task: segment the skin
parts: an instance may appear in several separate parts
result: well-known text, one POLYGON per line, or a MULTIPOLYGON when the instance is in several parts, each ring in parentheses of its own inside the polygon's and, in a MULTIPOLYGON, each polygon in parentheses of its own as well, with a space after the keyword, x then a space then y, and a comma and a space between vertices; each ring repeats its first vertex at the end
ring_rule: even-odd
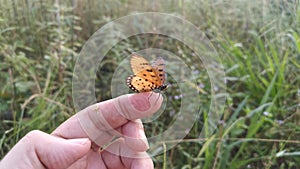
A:
POLYGON ((95 104, 90 106, 76 114, 63 123, 50 134, 48 134, 38 130, 32 131, 22 138, 0 162, 0 169, 12 168, 17 169, 61 169, 65 168, 74 169, 80 169, 84 168, 91 169, 97 168, 102 169, 113 169, 134 168, 153 169, 154 167, 153 162, 146 152, 149 147, 140 118, 150 116, 156 112, 160 107, 163 99, 156 93, 141 93, 135 94, 124 95, 117 98, 95 104), (106 148, 100 149, 101 145, 106 148), (111 140, 117 137, 112 143, 111 140))

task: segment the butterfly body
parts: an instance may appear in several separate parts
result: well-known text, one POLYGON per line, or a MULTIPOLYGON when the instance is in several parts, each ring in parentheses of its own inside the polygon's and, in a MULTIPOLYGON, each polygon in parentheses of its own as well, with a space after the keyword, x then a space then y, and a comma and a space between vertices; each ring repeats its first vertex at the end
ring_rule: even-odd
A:
POLYGON ((164 85, 160 86, 153 90, 153 92, 160 93, 158 92, 163 91, 166 90, 168 88, 168 84, 162 84, 164 85))
POLYGON ((151 65, 146 59, 141 56, 135 54, 131 57, 130 64, 131 62, 131 67, 134 74, 129 76, 126 81, 127 86, 132 90, 138 93, 144 92, 148 92, 152 91, 158 93, 161 91, 166 90, 169 84, 165 84, 166 75, 165 72, 165 63, 163 59, 162 58, 158 58, 155 62, 155 63, 151 65))

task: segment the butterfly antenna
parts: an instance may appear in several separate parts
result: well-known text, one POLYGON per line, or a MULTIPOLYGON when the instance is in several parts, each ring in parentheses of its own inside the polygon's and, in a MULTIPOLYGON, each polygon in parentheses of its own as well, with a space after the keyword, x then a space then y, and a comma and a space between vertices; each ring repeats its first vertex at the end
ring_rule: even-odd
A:
POLYGON ((189 81, 178 81, 180 82, 176 81, 175 83, 167 83, 167 84, 170 88, 171 86, 176 84, 187 83, 189 81))

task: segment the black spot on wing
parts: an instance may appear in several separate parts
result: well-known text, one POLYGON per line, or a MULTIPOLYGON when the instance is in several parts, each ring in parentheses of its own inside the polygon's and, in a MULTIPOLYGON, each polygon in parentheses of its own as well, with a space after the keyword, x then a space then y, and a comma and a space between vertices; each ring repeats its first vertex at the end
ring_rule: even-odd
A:
POLYGON ((153 72, 153 70, 151 69, 146 69, 147 72, 153 72))

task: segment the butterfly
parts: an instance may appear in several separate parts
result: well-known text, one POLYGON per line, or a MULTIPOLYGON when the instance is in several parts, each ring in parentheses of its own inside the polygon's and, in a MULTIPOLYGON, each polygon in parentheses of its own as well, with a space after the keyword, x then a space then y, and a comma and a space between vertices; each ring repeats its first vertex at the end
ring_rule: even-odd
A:
POLYGON ((138 93, 144 92, 148 92, 152 91, 158 93, 162 91, 167 89, 168 85, 169 84, 165 84, 166 79, 165 66, 165 61, 160 57, 155 60, 154 64, 150 64, 146 59, 141 56, 135 54, 131 56, 130 65, 131 63, 131 68, 134 74, 129 76, 126 81, 127 86, 132 90, 138 93))

